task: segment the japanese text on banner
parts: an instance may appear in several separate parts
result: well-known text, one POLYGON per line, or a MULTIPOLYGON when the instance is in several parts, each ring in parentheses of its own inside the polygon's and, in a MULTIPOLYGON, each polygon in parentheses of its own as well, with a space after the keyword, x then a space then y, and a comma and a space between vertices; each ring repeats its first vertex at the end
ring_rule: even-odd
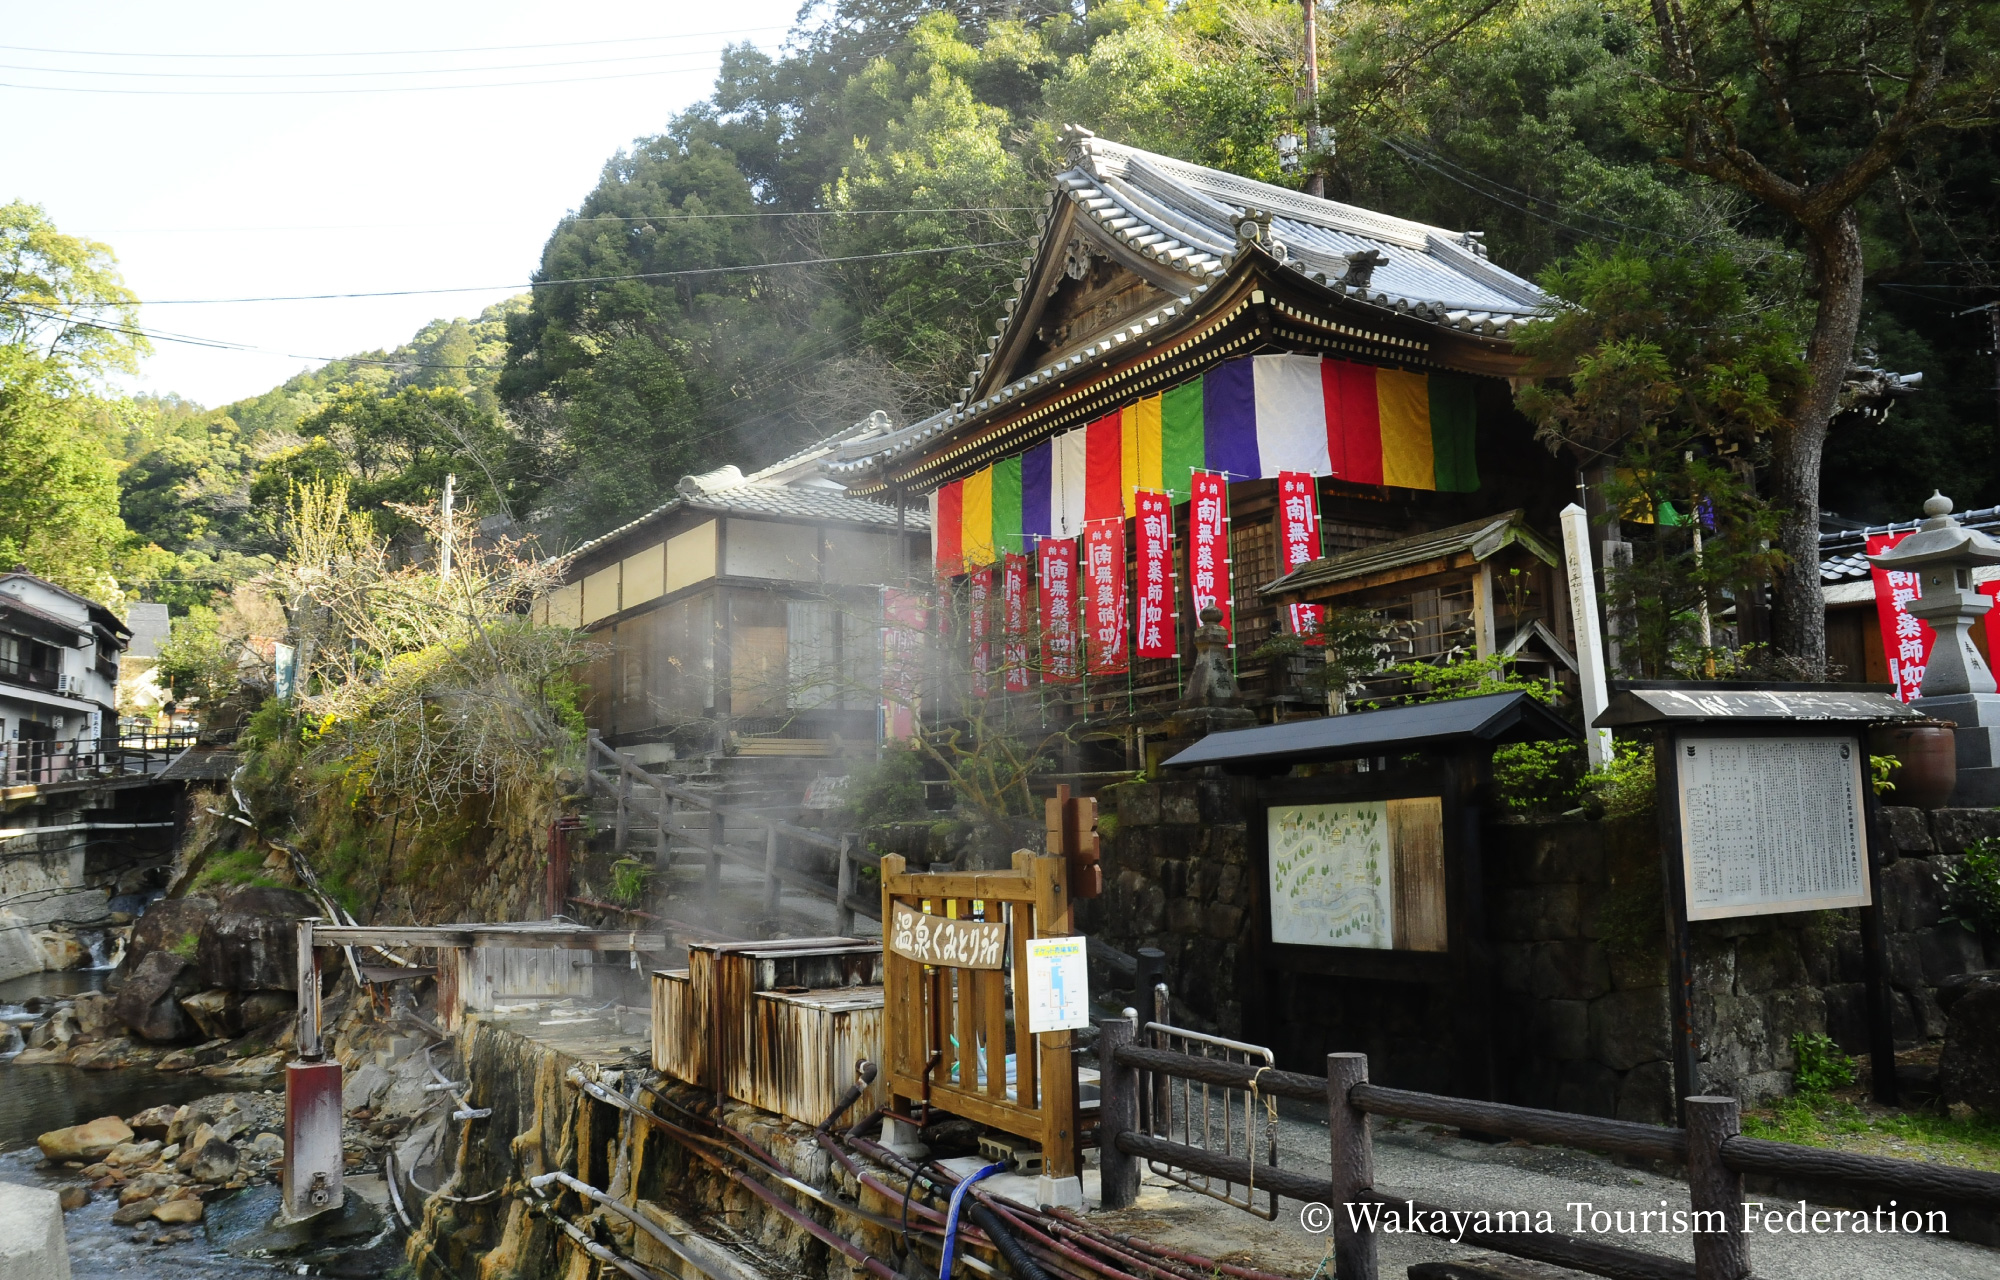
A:
POLYGON ((1027 600, 1029 565, 1028 556, 1008 552, 1003 558, 1002 579, 1002 600, 1004 688, 1009 692, 1025 691, 1030 687, 1029 672, 1027 600))
POLYGON ((1077 585, 1075 579, 1076 539, 1043 538, 1036 547, 1043 651, 1043 678, 1045 682, 1069 682, 1079 678, 1077 585))
MULTIPOLYGON (((1936 634, 1929 624, 1907 612, 1907 605, 1920 597, 1920 575, 1913 571, 1892 571, 1870 566, 1889 681, 1900 699, 1907 702, 1918 696, 1936 634)), ((1866 554, 1873 557, 1896 546, 1908 533, 1870 535, 1866 541, 1866 554)), ((1983 620, 1989 653, 2000 652, 1993 647, 2000 638, 2000 605, 1986 613, 1983 620)), ((2000 598, 2000 579, 1974 584, 1979 593, 2000 598)))
POLYGON ((924 634, 928 612, 926 599, 918 593, 887 587, 882 589, 883 716, 885 736, 892 740, 907 740, 916 734, 922 673, 924 666, 924 634))
POLYGON ((1319 520, 1315 479, 1310 474, 1301 472, 1280 472, 1279 477, 1279 516, 1281 540, 1280 575, 1286 574, 1319 557, 1319 520))
POLYGON ((1173 611, 1172 535, 1173 531, 1172 499, 1167 493, 1141 491, 1136 494, 1137 615, 1136 653, 1140 659, 1163 659, 1177 656, 1177 631, 1173 611))
POLYGON ((1229 570, 1228 514, 1225 475, 1198 471, 1191 474, 1190 527, 1190 595, 1197 622, 1203 610, 1212 605, 1222 610, 1221 624, 1233 643, 1233 621, 1231 609, 1229 570))
POLYGON ((971 647, 971 683, 973 696, 983 698, 991 694, 991 679, 990 602, 993 571, 983 568, 974 570, 969 576, 968 584, 969 636, 971 647))
POLYGON ((1303 643, 1308 646, 1323 647, 1327 638, 1319 632, 1325 618, 1325 606, 1311 603, 1292 603, 1287 606, 1291 632, 1304 638, 1303 643))
POLYGON ((1085 585, 1086 601, 1088 672, 1093 675, 1106 675, 1126 672, 1129 664, 1126 646, 1126 593, 1124 520, 1120 518, 1094 522, 1086 527, 1085 550, 1087 565, 1085 585))

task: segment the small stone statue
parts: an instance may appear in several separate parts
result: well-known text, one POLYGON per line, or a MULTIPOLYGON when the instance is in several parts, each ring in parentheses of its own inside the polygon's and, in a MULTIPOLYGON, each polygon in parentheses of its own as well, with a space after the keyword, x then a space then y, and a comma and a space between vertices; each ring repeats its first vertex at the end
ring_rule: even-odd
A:
POLYGON ((1200 625, 1193 631, 1196 656, 1181 703, 1183 707, 1232 706, 1238 703, 1239 691, 1228 651, 1229 637, 1221 622, 1223 616, 1221 608, 1211 604, 1200 611, 1200 625))

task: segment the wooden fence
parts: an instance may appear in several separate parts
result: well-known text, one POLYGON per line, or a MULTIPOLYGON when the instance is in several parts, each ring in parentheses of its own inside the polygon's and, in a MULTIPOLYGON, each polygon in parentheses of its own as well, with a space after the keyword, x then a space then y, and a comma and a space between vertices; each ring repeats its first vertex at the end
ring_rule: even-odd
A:
MULTIPOLYGON (((1931 1202, 2000 1210, 2000 1175, 1915 1161, 1859 1155, 1751 1138, 1740 1134, 1739 1103, 1728 1097, 1687 1098, 1688 1129, 1678 1129, 1393 1089, 1369 1083, 1366 1054, 1330 1053, 1324 1077, 1254 1067, 1139 1045, 1130 1021, 1102 1021, 1098 1048, 1103 1087, 1099 1129, 1103 1203, 1108 1207, 1128 1207, 1138 1194, 1140 1160, 1152 1160, 1270 1190, 1286 1198, 1330 1206, 1336 1280, 1378 1280, 1375 1235, 1355 1227, 1343 1206, 1388 1201, 1375 1193, 1369 1115, 1396 1117, 1503 1137, 1590 1149, 1680 1165, 1686 1170, 1694 1213, 1704 1228, 1693 1233, 1694 1263, 1556 1232, 1459 1232, 1455 1238, 1476 1247, 1621 1280, 1747 1280, 1751 1275, 1742 1205, 1744 1174, 1773 1175, 1834 1189, 1845 1197, 1887 1196, 1908 1206, 1931 1202), (1162 1076, 1326 1104, 1328 1109, 1331 1177, 1325 1178, 1180 1144, 1144 1132, 1139 1105, 1162 1076)), ((1419 1222, 1450 1208, 1418 1201, 1414 1205, 1419 1222)))
POLYGON ((652 828, 655 854, 662 869, 671 863, 674 841, 692 847, 708 857, 708 892, 719 891, 722 865, 728 860, 762 872, 765 911, 776 911, 780 888, 793 888, 834 904, 836 934, 851 933, 855 916, 876 917, 876 905, 856 892, 857 867, 879 865, 879 859, 855 847, 854 836, 833 837, 744 807, 726 805, 710 795, 644 769, 629 756, 603 743, 594 730, 588 734, 585 776, 586 789, 610 796, 614 801, 613 850, 625 856, 642 824, 652 828), (796 867, 789 854, 800 848, 834 852, 836 871, 833 884, 796 867), (764 828, 764 848, 754 849, 729 843, 725 832, 730 823, 764 828), (707 833, 698 837, 675 823, 676 807, 707 814, 707 833))
POLYGON ((917 1102, 1039 1144, 1047 1176, 1060 1179, 1078 1175, 1079 1116, 1071 1031, 1029 1034, 1025 996, 1030 939, 1070 935, 1071 921, 1065 859, 1018 851, 1011 872, 906 873, 900 855, 882 859, 882 905, 885 945, 884 1074, 893 1107, 905 1114, 917 1102), (938 955, 933 964, 911 957, 923 949, 898 936, 898 906, 926 920, 944 919, 1004 926, 1007 946, 996 967, 984 967, 986 956, 959 951, 938 955))

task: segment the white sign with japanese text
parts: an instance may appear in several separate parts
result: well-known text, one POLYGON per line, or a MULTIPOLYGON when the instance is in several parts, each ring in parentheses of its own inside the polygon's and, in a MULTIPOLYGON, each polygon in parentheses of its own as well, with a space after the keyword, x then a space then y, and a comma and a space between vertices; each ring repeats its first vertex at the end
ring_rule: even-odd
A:
POLYGON ((1864 750, 1858 737, 1733 737, 1680 737, 1676 743, 1688 919, 1698 920, 1868 905, 1870 899, 1865 850, 1864 750))
POLYGON ((1089 1024, 1089 999, 1085 937, 1076 937, 1031 939, 1027 944, 1027 972, 1028 1030, 1033 1034, 1086 1028, 1089 1024))

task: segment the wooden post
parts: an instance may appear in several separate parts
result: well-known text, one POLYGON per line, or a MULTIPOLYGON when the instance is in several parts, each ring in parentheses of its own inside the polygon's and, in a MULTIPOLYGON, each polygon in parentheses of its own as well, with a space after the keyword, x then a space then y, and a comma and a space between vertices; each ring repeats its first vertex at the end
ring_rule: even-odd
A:
POLYGON ((313 940, 314 926, 320 918, 310 917, 298 921, 296 967, 298 1020, 297 1039, 298 1058, 305 1061, 314 1061, 322 1056, 320 1020, 318 968, 313 940))
POLYGON ((1100 1097, 1098 1143, 1101 1180, 1101 1207, 1111 1209, 1130 1207, 1137 1199, 1140 1182, 1139 1159, 1118 1149, 1117 1138, 1138 1128, 1140 1074, 1136 1068, 1119 1064, 1116 1060, 1117 1050, 1133 1042, 1134 1028, 1125 1018, 1100 1020, 1097 1050, 1100 1073, 1100 1097))
MULTIPOLYGON (((1076 1070, 1072 1050, 1073 1033, 1066 1030, 1035 1035, 1044 1131, 1043 1149, 1047 1175, 1052 1179, 1076 1177, 1079 1173, 1076 1101, 1076 1070)), ((1068 937, 1073 926, 1063 858, 1043 858, 1032 860, 1034 937, 1068 937)))
POLYGON ((623 767, 624 761, 614 756, 614 765, 618 768, 617 801, 613 851, 616 856, 623 857, 628 846, 630 824, 629 820, 632 785, 630 772, 623 767))
POLYGON ((1864 965, 1865 1008, 1868 1020, 1871 1067, 1871 1092, 1876 1102, 1889 1106, 1898 1105, 1899 1093, 1895 1071, 1895 1050, 1892 1011, 1894 995, 1889 988, 1882 914, 1883 892, 1880 873, 1888 843, 1882 830, 1879 801, 1870 787, 1866 793, 1865 863, 1869 889, 1869 905, 1859 908, 1859 922, 1864 965))
POLYGON ((1671 1051, 1678 1116, 1683 1126, 1686 1122, 1684 1101, 1698 1090, 1699 1043, 1694 1022, 1691 925, 1688 920, 1678 777, 1678 738, 1671 728, 1661 727, 1655 734, 1656 805, 1665 893, 1666 928, 1669 954, 1669 992, 1671 1051))
POLYGON ((855 914, 850 904, 854 891, 854 864, 852 850, 854 835, 849 833, 842 835, 838 854, 835 899, 835 932, 844 936, 852 933, 855 914))
POLYGON ((1351 1087, 1368 1081, 1368 1059, 1363 1053, 1334 1053, 1327 1056, 1328 1105, 1333 1202, 1327 1206, 1331 1210, 1336 1280, 1379 1280, 1374 1232, 1356 1229, 1346 1207, 1372 1192, 1374 1176, 1370 1117, 1348 1101, 1351 1087))
POLYGON ((1692 1234, 1696 1280, 1747 1280, 1751 1273, 1747 1255, 1747 1240, 1741 1219, 1743 1192, 1741 1175, 1723 1165, 1722 1144, 1740 1132, 1740 1107, 1735 1097, 1693 1096, 1682 1099, 1688 1141, 1688 1179, 1695 1226, 1692 1234))
POLYGON ((780 885, 777 875, 778 857, 778 833, 775 824, 767 825, 763 894, 763 910, 766 915, 774 914, 778 909, 780 885))

